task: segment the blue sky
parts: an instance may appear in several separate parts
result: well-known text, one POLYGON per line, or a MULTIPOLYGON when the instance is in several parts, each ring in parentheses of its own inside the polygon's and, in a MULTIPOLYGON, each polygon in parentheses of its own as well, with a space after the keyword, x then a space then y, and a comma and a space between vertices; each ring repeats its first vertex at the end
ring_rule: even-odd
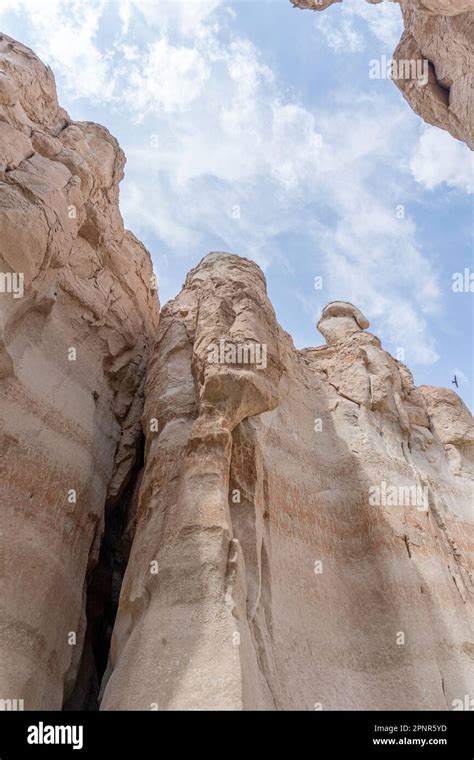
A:
POLYGON ((450 386, 456 371, 460 395, 471 405, 473 376, 473 293, 453 293, 452 274, 474 268, 472 257, 472 194, 474 187, 472 156, 468 148, 442 131, 424 124, 411 110, 391 81, 369 79, 369 61, 391 55, 403 29, 398 5, 388 2, 373 6, 361 0, 345 0, 320 13, 294 9, 287 0, 198 0, 145 2, 141 0, 1 0, 0 29, 31 47, 55 71, 60 101, 74 119, 102 122, 119 140, 128 158, 120 205, 126 224, 150 249, 158 278, 161 303, 177 294, 188 270, 210 250, 228 250, 254 259, 263 267, 280 324, 291 334, 298 348, 324 342, 314 326, 322 307, 332 299, 350 300, 362 309, 387 350, 404 358, 418 383, 450 386), (322 289, 314 288, 316 277, 322 277, 322 289))

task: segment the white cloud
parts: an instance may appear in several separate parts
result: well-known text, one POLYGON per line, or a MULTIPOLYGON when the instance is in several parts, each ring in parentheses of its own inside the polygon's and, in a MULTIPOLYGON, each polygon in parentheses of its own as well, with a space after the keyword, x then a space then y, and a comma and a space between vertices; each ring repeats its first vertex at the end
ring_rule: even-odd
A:
MULTIPOLYGON (((440 299, 436 272, 418 245, 414 222, 396 218, 396 203, 408 192, 409 172, 403 177, 399 167, 414 134, 405 104, 390 107, 371 92, 358 92, 344 80, 333 96, 313 111, 289 98, 253 43, 231 29, 229 11, 216 0, 201 3, 171 2, 153 4, 140 0, 123 0, 115 5, 97 0, 51 2, 51 15, 43 17, 24 0, 20 0, 22 19, 27 19, 36 51, 52 65, 71 102, 78 94, 108 105, 107 113, 129 127, 123 144, 128 160, 126 178, 120 194, 125 221, 137 234, 153 235, 178 258, 205 252, 207 241, 254 259, 264 268, 279 267, 283 278, 290 268, 276 242, 282 235, 295 239, 302 234, 319 256, 306 267, 325 277, 325 301, 343 297, 353 301, 377 321, 384 338, 396 346, 405 346, 408 360, 430 364, 438 359, 427 316, 436 314, 440 299), (105 21, 115 23, 109 36, 100 35, 105 21), (52 19, 55 29, 47 33, 52 19), (91 67, 90 80, 83 79, 91 67)), ((383 12, 380 25, 357 4, 347 10, 345 19, 369 20, 373 32, 384 42, 393 31, 394 8, 383 12)), ((353 49, 362 44, 359 27, 341 26, 353 49)), ((299 299, 309 311, 311 300, 303 282, 299 299)), ((160 281, 166 281, 167 273, 159 271, 160 281)), ((311 260, 311 249, 300 253, 311 260)), ((369 12, 381 13, 380 5, 369 12)))
POLYGON ((328 15, 317 18, 315 22, 318 29, 322 32, 328 46, 337 53, 358 52, 364 50, 366 46, 366 41, 363 34, 357 30, 353 19, 345 17, 338 19, 335 23, 335 18, 328 15))
POLYGON ((431 126, 425 126, 416 146, 410 162, 410 167, 415 180, 428 189, 431 190, 443 183, 468 193, 474 193, 474 163, 473 154, 465 144, 455 140, 446 132, 431 126))
POLYGON ((374 36, 388 47, 392 49, 397 45, 403 31, 403 23, 400 8, 396 0, 373 5, 366 2, 368 0, 355 0, 357 1, 346 5, 346 12, 355 19, 360 18, 366 22, 369 30, 374 36))
POLYGON ((27 22, 34 40, 35 52, 56 71, 60 72, 64 90, 76 98, 97 98, 106 102, 112 98, 115 85, 115 77, 111 60, 99 50, 96 41, 100 21, 106 6, 106 0, 88 0, 84 2, 77 0, 44 0, 2 0, 0 20, 3 20, 7 13, 12 10, 21 15, 23 21, 27 22))
POLYGON ((149 45, 147 51, 137 52, 133 57, 134 63, 128 63, 124 77, 127 84, 124 94, 129 111, 137 111, 138 118, 142 119, 154 111, 164 110, 169 113, 187 107, 200 96, 209 76, 209 68, 204 58, 197 50, 187 47, 175 47, 162 37, 149 45))
POLYGON ((329 11, 318 13, 314 19, 314 23, 317 29, 322 32, 328 46, 338 53, 361 52, 371 45, 371 37, 374 37, 388 48, 390 54, 398 43, 403 30, 400 8, 397 2, 388 2, 375 5, 369 4, 364 0, 352 0, 352 2, 345 2, 341 5, 336 4, 329 11))
POLYGON ((222 4, 222 0, 187 0, 183 3, 179 0, 118 0, 118 10, 122 23, 122 33, 127 34, 134 13, 138 12, 143 15, 148 25, 159 29, 161 34, 166 36, 176 34, 184 38, 188 37, 192 39, 209 36, 209 23, 214 12, 222 4))
POLYGON ((8 13, 14 12, 28 25, 36 53, 60 75, 62 91, 71 99, 90 98, 97 102, 121 104, 124 96, 129 99, 129 107, 137 112, 138 119, 150 110, 163 108, 170 111, 185 106, 198 96, 207 76, 206 63, 193 46, 198 39, 210 55, 214 33, 218 28, 215 24, 206 25, 222 0, 125 0, 3 0, 0 9, 0 20, 6 19, 8 13), (143 18, 149 28, 160 32, 161 36, 143 47, 130 44, 129 30, 132 19, 143 18), (105 47, 99 38, 100 24, 106 14, 116 12, 121 22, 120 34, 105 47), (166 36, 172 33, 180 39, 191 38, 191 46, 170 43, 166 36))

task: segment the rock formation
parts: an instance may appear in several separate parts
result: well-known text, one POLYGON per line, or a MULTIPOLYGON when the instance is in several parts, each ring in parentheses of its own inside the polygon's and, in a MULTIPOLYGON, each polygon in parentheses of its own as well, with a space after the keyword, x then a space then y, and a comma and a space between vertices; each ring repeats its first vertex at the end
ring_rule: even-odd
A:
MULTIPOLYGON (((393 79, 414 111, 427 122, 446 130, 457 139, 462 140, 474 150, 474 0, 392 0, 400 3, 404 22, 404 32, 393 56, 398 67, 393 79), (419 76, 418 62, 427 61, 427 81, 419 76)), ((343 0, 291 0, 293 6, 319 11, 343 0)), ((376 5, 383 0, 367 0, 376 5)))
POLYGON ((298 352, 276 321, 262 274, 253 262, 232 255, 212 253, 191 272, 179 296, 162 310, 158 341, 148 372, 144 421, 146 436, 145 467, 135 515, 136 529, 113 635, 109 668, 104 683, 102 709, 437 709, 446 709, 473 689, 474 669, 472 641, 472 517, 474 432, 471 415, 453 391, 414 386, 409 370, 383 350, 378 339, 366 331, 369 322, 354 305, 338 302, 326 306, 318 326, 328 345, 298 352), (236 348, 255 346, 246 364, 236 348), (219 363, 215 363, 215 346, 220 345, 219 363))
POLYGON ((101 125, 73 122, 58 104, 52 72, 27 48, 3 34, 0 38, 0 267, 0 410, 2 478, 1 532, 2 608, 0 627, 0 699, 23 699, 26 708, 59 709, 70 694, 75 681, 86 628, 85 603, 87 580, 97 560, 104 529, 105 508, 113 510, 126 486, 137 456, 144 377, 149 345, 157 329, 159 308, 149 255, 135 237, 124 229, 118 208, 118 184, 122 177, 125 158, 115 139, 101 125))
POLYGON ((317 325, 327 344, 299 351, 278 324, 257 264, 228 253, 210 253, 188 276, 180 294, 163 308, 158 324, 158 302, 149 254, 124 228, 117 205, 125 157, 111 134, 95 124, 73 122, 58 105, 52 73, 26 48, 2 34, 0 38, 0 284, 0 398, 2 473, 0 671, 0 703, 23 699, 25 709, 214 709, 446 709, 473 692, 472 596, 474 433, 471 415, 453 390, 414 386, 409 370, 383 350, 360 309, 341 301, 327 305, 317 325))

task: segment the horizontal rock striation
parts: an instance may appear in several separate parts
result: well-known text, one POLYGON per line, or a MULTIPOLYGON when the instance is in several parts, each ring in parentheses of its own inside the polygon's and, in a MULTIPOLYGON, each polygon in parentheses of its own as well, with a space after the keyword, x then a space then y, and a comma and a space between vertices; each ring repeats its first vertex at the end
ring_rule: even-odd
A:
POLYGON ((124 228, 118 207, 118 185, 123 175, 124 155, 111 133, 97 124, 74 122, 58 104, 53 75, 29 49, 4 35, 0 35, 0 429, 2 476, 0 553, 2 574, 0 637, 0 699, 23 699, 25 709, 59 709, 72 691, 84 647, 86 582, 97 560, 104 525, 106 500, 112 510, 131 476, 140 435, 144 377, 149 348, 157 328, 159 308, 150 258, 142 244, 124 228))
POLYGON ((409 370, 383 350, 363 314, 351 304, 336 302, 324 308, 318 327, 328 343, 298 352, 275 320, 262 273, 254 263, 230 254, 211 253, 190 273, 179 296, 164 307, 147 381, 143 425, 146 432, 145 466, 135 514, 136 530, 117 615, 101 709, 449 709, 473 689, 472 606, 474 431, 471 415, 457 395, 449 390, 414 386, 409 370))
POLYGON ((408 368, 385 352, 359 308, 339 300, 326 306, 317 325, 326 345, 298 351, 277 322, 260 268, 252 261, 227 253, 210 253, 189 273, 180 294, 160 311, 149 253, 123 226, 117 202, 125 158, 115 139, 100 125, 72 121, 58 104, 52 73, 26 47, 0 34, 0 444, 2 475, 0 542, 0 704, 4 707, 23 699, 25 709, 144 710, 195 709, 452 709, 474 691, 473 598, 473 543, 474 429, 471 415, 453 390, 415 386, 408 368))

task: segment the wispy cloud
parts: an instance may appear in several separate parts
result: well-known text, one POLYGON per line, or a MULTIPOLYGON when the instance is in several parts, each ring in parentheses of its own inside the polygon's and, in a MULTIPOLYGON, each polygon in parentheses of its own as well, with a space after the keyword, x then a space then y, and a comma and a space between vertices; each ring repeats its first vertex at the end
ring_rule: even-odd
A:
POLYGON ((466 145, 453 139, 448 133, 430 126, 424 126, 423 131, 414 149, 410 163, 410 167, 415 180, 429 190, 433 189, 443 183, 471 194, 474 193, 474 158, 472 153, 466 145))
POLYGON ((399 4, 387 2, 375 6, 366 2, 345 3, 331 7, 328 12, 315 14, 313 21, 315 29, 321 33, 327 45, 336 52, 343 54, 359 52, 367 49, 371 43, 371 38, 375 38, 387 46, 388 55, 392 53, 400 38, 403 28, 399 4))
MULTIPOLYGON (((426 132, 417 144, 418 132, 406 118, 406 104, 388 105, 383 97, 343 81, 317 109, 292 99, 255 44, 235 28, 232 10, 220 1, 150 3, 143 0, 49 2, 48 13, 28 0, 8 1, 1 19, 12 13, 26 23, 34 48, 53 68, 71 105, 77 97, 106 104, 112 117, 129 126, 121 135, 129 162, 120 200, 128 227, 156 241, 156 250, 167 251, 157 266, 160 278, 170 290, 180 285, 172 281, 168 264, 173 258, 196 260, 208 243, 249 256, 282 280, 292 268, 300 278, 297 297, 306 310, 317 312, 323 302, 342 297, 354 301, 375 321, 382 338, 392 346, 406 346, 410 361, 430 364, 439 358, 429 319, 438 312, 441 298, 436 269, 421 249, 414 220, 398 209, 412 193, 413 177, 427 187, 442 180, 463 186, 468 178, 452 168, 458 149, 456 143, 443 169, 431 166, 437 138, 426 132), (323 276, 325 287, 323 295, 312 291, 303 272, 323 276), (289 255, 282 240, 305 240, 289 255), (415 150, 410 169, 406 160, 407 146, 415 150)), ((340 31, 355 51, 374 35, 383 45, 399 35, 399 7, 373 8, 363 3, 347 6, 340 31)))
POLYGON ((64 89, 72 98, 91 98, 109 101, 113 98, 116 83, 112 55, 100 49, 97 42, 99 25, 107 4, 107 0, 89 0, 82 2, 75 0, 66 3, 62 0, 2 0, 0 7, 0 20, 6 32, 5 23, 8 13, 12 11, 22 19, 25 34, 30 33, 34 41, 36 53, 48 62, 54 71, 60 71, 64 89))

